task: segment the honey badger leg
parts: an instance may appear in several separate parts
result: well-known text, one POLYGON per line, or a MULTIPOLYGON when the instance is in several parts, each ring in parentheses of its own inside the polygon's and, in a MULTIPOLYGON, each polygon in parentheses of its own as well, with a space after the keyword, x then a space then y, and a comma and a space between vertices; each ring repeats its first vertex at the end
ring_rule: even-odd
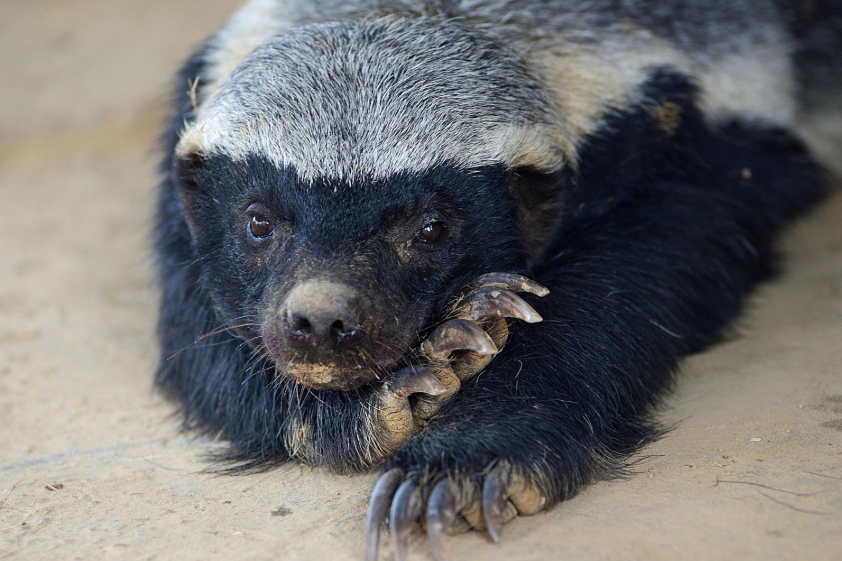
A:
MULTIPOLYGON (((732 128, 687 154, 693 167, 699 152, 718 164, 689 168, 701 174, 697 181, 682 173, 641 178, 631 196, 617 199, 603 212, 591 201, 565 225, 549 260, 532 272, 550 292, 541 300, 524 296, 546 320, 542 324, 514 323, 506 347, 443 408, 385 462, 369 510, 367 560, 375 560, 380 523, 388 518, 397 560, 406 559, 406 536, 417 523, 424 525, 437 560, 448 559, 445 534, 475 528, 498 540, 503 523, 515 516, 537 512, 575 495, 583 486, 622 467, 622 460, 657 434, 648 414, 666 389, 680 357, 717 341, 722 327, 735 315, 745 294, 771 271, 774 235, 784 222, 800 213, 821 194, 821 186, 799 144, 780 132, 732 128), (755 173, 751 181, 741 178, 739 169, 748 164, 755 173)), ((607 164, 583 157, 580 177, 581 193, 596 196, 607 164)))
POLYGON ((523 291, 542 297, 548 293, 547 289, 523 276, 504 273, 489 273, 481 276, 467 286, 456 299, 447 320, 437 327, 422 344, 422 352, 427 360, 427 365, 406 367, 381 387, 377 419, 376 438, 385 450, 384 455, 398 448, 418 429, 419 425, 437 413, 445 403, 453 397, 464 382, 485 368, 508 338, 507 318, 515 318, 531 323, 540 322, 542 318, 532 307, 514 293, 523 291))

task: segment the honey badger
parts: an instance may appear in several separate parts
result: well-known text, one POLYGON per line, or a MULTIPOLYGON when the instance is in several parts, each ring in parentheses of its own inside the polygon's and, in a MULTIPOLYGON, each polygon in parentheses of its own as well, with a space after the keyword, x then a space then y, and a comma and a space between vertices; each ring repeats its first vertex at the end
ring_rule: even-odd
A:
POLYGON ((488 531, 496 542, 506 520, 545 509, 609 472, 658 432, 648 415, 669 385, 679 358, 715 342, 748 290, 773 269, 772 238, 788 220, 804 212, 824 192, 817 167, 793 131, 797 83, 792 60, 794 42, 777 5, 767 1, 540 0, 251 0, 181 70, 176 108, 167 134, 155 245, 162 289, 158 385, 181 403, 188 425, 224 435, 231 443, 229 459, 251 468, 294 459, 344 473, 382 466, 368 513, 367 557, 375 559, 381 522, 388 517, 399 559, 405 559, 405 537, 417 519, 423 521, 438 559, 448 557, 444 534, 471 528, 488 531))

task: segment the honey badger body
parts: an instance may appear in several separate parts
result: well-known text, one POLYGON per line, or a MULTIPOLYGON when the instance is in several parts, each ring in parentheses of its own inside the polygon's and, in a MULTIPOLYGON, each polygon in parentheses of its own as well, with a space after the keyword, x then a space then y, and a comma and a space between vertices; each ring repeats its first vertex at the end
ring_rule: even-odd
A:
POLYGON ((772 235, 822 194, 811 159, 788 130, 793 125, 795 83, 791 69, 791 43, 772 5, 756 2, 251 2, 200 50, 181 72, 191 94, 181 96, 168 138, 159 208, 157 251, 163 290, 159 335, 163 347, 157 382, 183 405, 189 424, 224 434, 233 444, 231 457, 260 464, 294 458, 342 472, 360 470, 385 460, 385 471, 374 494, 370 540, 399 483, 392 509, 393 531, 401 534, 427 504, 427 527, 441 552, 441 527, 488 524, 496 537, 501 522, 517 512, 530 513, 574 494, 652 436, 646 413, 668 385, 679 356, 705 347, 738 310, 741 297, 770 271, 772 235), (475 344, 458 348, 491 353, 506 338, 495 313, 544 323, 512 323, 508 342, 486 367, 478 355, 459 350, 437 362, 417 351, 424 341, 434 347, 443 325, 459 326, 475 344), (509 296, 516 288, 541 295, 540 288, 504 275, 522 272, 550 289, 543 298, 509 296), (477 318, 464 311, 483 297, 491 312, 477 318), (487 330, 495 345, 484 351, 476 346, 487 330))

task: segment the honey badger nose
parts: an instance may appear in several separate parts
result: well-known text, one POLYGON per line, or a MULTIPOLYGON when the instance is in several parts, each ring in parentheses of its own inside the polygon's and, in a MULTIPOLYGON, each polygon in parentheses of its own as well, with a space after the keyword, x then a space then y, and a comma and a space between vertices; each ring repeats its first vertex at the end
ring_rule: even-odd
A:
POLYGON ((307 281, 297 285, 288 295, 280 310, 285 337, 290 345, 299 349, 310 348, 325 351, 339 351, 348 350, 359 345, 363 339, 364 334, 361 328, 363 312, 356 294, 348 285, 326 281, 307 281))

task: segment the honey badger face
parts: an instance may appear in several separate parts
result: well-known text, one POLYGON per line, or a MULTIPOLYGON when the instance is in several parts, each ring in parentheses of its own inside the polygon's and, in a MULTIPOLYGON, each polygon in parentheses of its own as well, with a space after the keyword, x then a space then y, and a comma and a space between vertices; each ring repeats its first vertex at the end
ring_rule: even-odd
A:
POLYGON ((560 167, 564 150, 552 138, 552 105, 518 59, 487 39, 450 22, 397 20, 309 26, 289 33, 257 49, 219 91, 207 94, 178 146, 177 175, 197 257, 201 256, 202 279, 221 317, 239 329, 252 345, 272 358, 279 373, 316 388, 347 390, 369 383, 396 367, 417 343, 426 326, 460 287, 483 272, 521 269, 526 261, 522 225, 541 221, 540 212, 530 214, 529 198, 516 169, 551 170, 560 167))
POLYGON ((517 269, 523 258, 514 221, 515 203, 506 193, 507 173, 497 166, 469 174, 442 167, 423 174, 401 175, 365 184, 344 184, 337 181, 302 181, 292 169, 279 169, 264 158, 252 157, 238 163, 220 155, 181 166, 182 187, 192 220, 196 255, 202 255, 202 278, 221 316, 231 324, 242 324, 241 333, 260 351, 269 354, 280 373, 315 388, 347 390, 373 381, 397 365, 416 344, 428 321, 477 270, 517 269))

